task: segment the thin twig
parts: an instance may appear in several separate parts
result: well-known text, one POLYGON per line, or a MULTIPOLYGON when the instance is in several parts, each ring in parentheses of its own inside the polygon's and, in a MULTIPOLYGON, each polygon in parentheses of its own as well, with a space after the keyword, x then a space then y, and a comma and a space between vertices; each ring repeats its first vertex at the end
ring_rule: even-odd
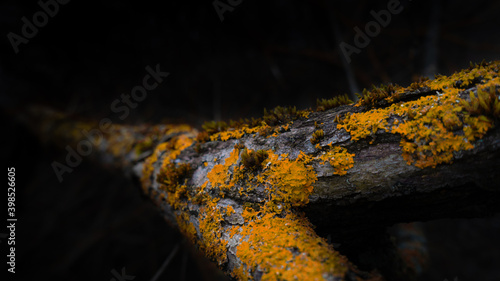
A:
POLYGON ((155 276, 150 280, 153 281, 157 281, 159 277, 160 277, 164 270, 168 265, 171 261, 177 252, 179 248, 179 244, 176 244, 176 245, 170 254, 160 268, 156 273, 155 276))

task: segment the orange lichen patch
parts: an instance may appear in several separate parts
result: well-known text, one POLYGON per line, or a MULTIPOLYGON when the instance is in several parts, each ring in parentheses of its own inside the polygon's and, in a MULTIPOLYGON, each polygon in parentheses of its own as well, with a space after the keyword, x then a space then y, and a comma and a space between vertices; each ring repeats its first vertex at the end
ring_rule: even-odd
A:
POLYGON ((141 179, 142 187, 144 191, 147 191, 151 184, 151 179, 150 179, 154 170, 153 164, 158 160, 158 157, 161 152, 165 150, 167 143, 161 143, 163 144, 159 144, 153 152, 152 155, 147 158, 146 159, 144 163, 142 176, 141 179))
POLYGON ((179 185, 176 190, 172 192, 171 191, 167 191, 166 202, 174 209, 181 209, 187 206, 187 203, 182 199, 187 199, 189 195, 188 194, 188 189, 186 185, 179 185))
POLYGON ((239 192, 241 196, 243 191, 248 192, 258 185, 263 185, 267 194, 267 200, 276 203, 294 206, 300 206, 308 203, 308 196, 312 194, 313 188, 312 184, 317 180, 317 176, 313 168, 309 164, 313 158, 302 153, 294 160, 288 159, 286 154, 280 155, 274 154, 272 150, 262 151, 247 151, 245 158, 242 154, 242 164, 235 167, 230 172, 230 168, 237 163, 240 149, 235 148, 226 160, 224 164, 215 165, 210 172, 208 172, 207 177, 213 187, 219 188, 222 192, 233 187, 238 183, 240 185, 239 192), (247 174, 243 171, 251 171, 247 174), (244 162, 248 162, 245 166, 244 162))
POLYGON ((233 271, 232 273, 231 271, 231 276, 238 279, 239 280, 243 281, 247 281, 249 277, 247 272, 245 272, 244 267, 243 265, 238 266, 240 267, 235 267, 233 271))
POLYGON ((248 222, 257 218, 258 213, 254 210, 252 208, 248 208, 248 207, 244 209, 242 213, 242 217, 244 218, 245 222, 248 222))
POLYGON ((141 182, 143 191, 146 192, 150 186, 151 182, 150 178, 154 170, 153 164, 157 161, 157 154, 154 152, 152 155, 145 160, 142 173, 141 182))
POLYGON ((337 125, 337 129, 344 129, 351 134, 351 140, 356 141, 364 138, 372 134, 375 134, 378 130, 386 128, 387 124, 386 120, 388 116, 387 110, 383 109, 373 109, 366 112, 358 113, 347 114, 337 125))
POLYGON ((272 130, 272 127, 268 126, 264 123, 263 125, 250 128, 248 125, 241 125, 241 127, 237 129, 232 129, 220 132, 214 133, 208 138, 212 141, 216 141, 220 140, 222 141, 226 141, 230 139, 238 139, 242 137, 246 134, 260 133, 262 135, 264 131, 268 132, 269 134, 272 130))
POLYGON ((194 131, 189 125, 182 124, 180 125, 162 125, 152 126, 150 130, 146 134, 143 139, 135 143, 134 151, 138 155, 154 147, 158 142, 162 136, 166 135, 175 134, 194 131))
MULTIPOLYGON (((237 248, 237 257, 241 262, 241 266, 236 266, 231 275, 241 280, 253 279, 248 269, 254 270, 258 267, 263 273, 262 280, 323 280, 323 275, 341 276, 345 273, 347 261, 331 248, 326 241, 315 234, 309 222, 303 217, 293 214, 286 205, 300 206, 306 204, 313 189, 312 185, 317 179, 316 174, 309 164, 314 158, 302 153, 294 160, 290 160, 286 154, 278 155, 268 149, 267 156, 263 161, 264 167, 254 176, 247 173, 244 177, 248 184, 264 184, 270 196, 264 204, 259 204, 260 208, 259 212, 247 207, 241 214, 245 222, 244 226, 232 226, 224 231, 222 227, 223 217, 233 215, 235 211, 231 205, 224 208, 217 205, 217 199, 208 199, 205 206, 200 209, 199 227, 201 236, 200 248, 220 265, 224 264, 227 258, 227 241, 222 238, 222 233, 226 231, 231 239, 237 234, 243 237, 237 248), (275 206, 278 202, 285 205, 281 209, 275 206), (282 216, 276 216, 280 212, 282 216)), ((234 177, 228 173, 229 168, 237 162, 240 148, 236 147, 222 165, 210 171, 209 181, 216 186, 228 185, 243 179, 236 176, 243 165, 234 168, 234 177)))
POLYGON ((235 213, 235 211, 233 207, 229 205, 226 209, 225 214, 226 216, 230 216, 235 213))
MULTIPOLYGON (((462 135, 454 132, 453 128, 458 127, 462 124, 460 117, 461 107, 456 105, 456 102, 447 102, 441 103, 436 96, 428 100, 433 102, 429 104, 425 102, 413 107, 409 104, 410 110, 417 109, 417 113, 412 120, 407 120, 392 127, 392 131, 398 133, 402 136, 401 145, 403 149, 403 157, 408 164, 415 163, 415 166, 423 168, 429 166, 434 167, 438 164, 443 163, 449 163, 453 158, 453 151, 473 149, 473 145, 471 143, 472 139, 468 139, 462 135)), ((450 99, 455 99, 457 96, 444 96, 441 100, 450 99)), ((479 136, 477 130, 473 131, 472 136, 479 136)), ((403 116, 403 111, 399 111, 400 116, 403 116)))
POLYGON ((215 141, 219 139, 223 141, 226 141, 230 139, 238 139, 240 138, 245 134, 244 130, 232 130, 230 131, 226 131, 220 132, 210 136, 210 140, 213 141, 215 141))
POLYGON ((305 164, 306 165, 311 163, 314 159, 314 157, 312 156, 310 156, 301 151, 300 152, 298 156, 297 155, 296 161, 299 161, 305 164))
POLYGON ((353 158, 355 154, 348 153, 345 148, 339 146, 335 146, 335 147, 324 154, 318 157, 320 159, 320 163, 323 164, 327 161, 329 162, 331 166, 335 168, 334 174, 341 175, 345 175, 348 169, 352 168, 354 166, 354 162, 353 158))
POLYGON ((165 155, 162 164, 161 169, 165 170, 172 160, 176 159, 183 150, 188 147, 192 145, 194 141, 193 138, 189 137, 185 135, 181 135, 173 137, 169 142, 167 142, 159 145, 160 148, 160 146, 164 149, 161 151, 165 152, 165 155))
POLYGON ((428 86, 433 90, 439 90, 456 87, 463 88, 473 86, 476 84, 481 84, 498 76, 499 60, 491 63, 482 63, 474 66, 468 69, 463 70, 455 73, 448 77, 440 75, 435 79, 431 81, 426 81, 428 86))
POLYGON ((312 192, 313 188, 312 184, 318 179, 313 169, 309 164, 313 158, 302 153, 294 160, 288 159, 286 154, 278 155, 274 154, 272 150, 265 151, 261 150, 255 152, 250 150, 246 152, 247 157, 242 155, 242 164, 233 168, 232 174, 228 172, 231 165, 237 161, 237 155, 234 150, 232 155, 226 159, 226 163, 215 167, 210 171, 208 176, 213 186, 223 189, 233 187, 237 184, 239 185, 238 192, 242 196, 255 189, 256 186, 264 186, 266 195, 266 202, 269 202, 268 207, 280 212, 285 208, 292 206, 300 206, 306 204, 309 196, 312 192))
POLYGON ((224 221, 222 213, 217 205, 218 199, 208 200, 206 205, 200 208, 199 221, 199 228, 202 238, 200 242, 200 248, 206 255, 208 257, 216 261, 220 265, 226 262, 227 258, 226 254, 227 250, 227 241, 222 238, 221 223, 224 221))
POLYGON ((293 122, 291 122, 285 125, 280 126, 280 131, 288 131, 290 126, 293 122))
POLYGON ((263 179, 268 188, 271 192, 271 196, 278 202, 283 203, 290 203, 294 206, 299 206, 307 204, 309 201, 308 196, 312 194, 313 188, 312 184, 317 180, 317 176, 313 168, 307 164, 304 157, 298 157, 294 160, 290 160, 285 157, 280 157, 272 152, 272 150, 268 150, 268 157, 266 167, 263 172, 263 179))
POLYGON ((191 146, 194 141, 193 138, 191 138, 185 135, 180 135, 178 136, 173 138, 170 142, 170 150, 168 151, 163 163, 165 163, 174 159, 176 159, 179 154, 186 148, 190 146, 191 146))
MULTIPOLYGON (((325 275, 338 276, 344 276, 347 270, 347 260, 338 254, 325 239, 318 237, 305 217, 290 212, 281 217, 270 212, 257 215, 257 211, 245 217, 246 222, 244 226, 238 227, 243 238, 237 249, 236 255, 242 262, 242 267, 235 269, 232 274, 238 279, 253 278, 248 269, 258 268, 263 273, 262 280, 324 280, 325 275)), ((253 212, 246 209, 248 213, 253 212)))
MULTIPOLYGON (((174 136, 170 141, 159 144, 156 147, 151 156, 150 156, 145 160, 143 168, 143 173, 141 179, 142 186, 145 191, 148 189, 151 184, 151 177, 154 170, 153 164, 158 161, 158 157, 161 153, 165 152, 165 158, 163 159, 162 166, 163 170, 169 164, 171 160, 175 159, 181 152, 183 150, 188 147, 193 143, 193 139, 185 135, 174 136)), ((166 130, 175 133, 181 131, 187 130, 189 127, 180 126, 166 130)))
POLYGON ((454 152, 474 148, 473 141, 483 136, 493 125, 493 119, 498 105, 498 92, 496 88, 500 83, 498 75, 499 67, 499 62, 483 64, 471 70, 465 70, 448 77, 441 76, 432 81, 421 82, 434 90, 438 91, 438 95, 432 96, 425 96, 413 101, 395 103, 385 108, 369 110, 362 113, 356 113, 348 115, 336 125, 338 129, 344 129, 351 134, 351 140, 355 141, 366 137, 380 130, 401 135, 402 156, 407 162, 421 168, 432 167, 442 163, 448 163, 452 161, 454 152), (461 87, 465 87, 477 84, 478 90, 478 97, 471 95, 471 102, 465 101, 460 98, 461 87))
POLYGON ((186 237, 187 237, 190 242, 194 245, 196 243, 197 239, 196 240, 197 234, 196 229, 192 223, 191 223, 189 218, 189 214, 185 212, 183 212, 178 215, 176 215, 176 221, 182 234, 186 237))
POLYGON ((234 186, 234 182, 230 181, 229 174, 229 168, 237 162, 239 155, 240 149, 234 148, 231 152, 229 157, 226 159, 224 164, 218 164, 214 166, 210 172, 208 172, 207 177, 213 187, 217 187, 222 190, 229 189, 234 186))
POLYGON ((160 183, 159 189, 167 193, 165 200, 174 209, 180 209, 186 206, 186 203, 184 199, 189 199, 189 193, 188 188, 185 184, 186 179, 191 171, 191 168, 189 164, 183 163, 177 164, 173 163, 169 163, 167 166, 161 169, 157 177, 157 182, 160 183))
POLYGON ((229 231, 229 237, 232 238, 234 237, 234 235, 239 233, 241 229, 239 226, 235 225, 231 226, 231 227, 229 231))

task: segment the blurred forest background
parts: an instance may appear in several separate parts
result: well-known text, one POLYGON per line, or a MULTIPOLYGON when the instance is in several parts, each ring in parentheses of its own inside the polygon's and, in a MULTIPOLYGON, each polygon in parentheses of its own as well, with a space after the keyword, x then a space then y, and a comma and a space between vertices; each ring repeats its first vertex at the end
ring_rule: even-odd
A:
MULTIPOLYGON (((17 269, 20 275, 55 280, 112 280, 112 269, 121 272, 122 268, 137 280, 150 280, 177 244, 182 247, 158 280, 218 280, 222 278, 212 266, 196 254, 175 230, 170 228, 148 200, 142 196, 138 185, 123 177, 119 171, 104 168, 92 162, 84 162, 60 183, 51 167, 52 161, 63 161, 65 152, 39 142, 36 137, 13 120, 11 113, 21 114, 27 104, 42 104, 66 112, 75 117, 97 119, 107 117, 118 123, 132 124, 165 122, 190 124, 199 127, 206 120, 223 120, 261 116, 263 109, 283 105, 292 105, 301 108, 315 107, 316 100, 391 82, 406 86, 421 75, 448 74, 469 66, 469 61, 500 60, 500 1, 401 1, 403 11, 392 18, 360 53, 351 55, 352 63, 346 64, 338 46, 343 41, 354 46, 355 27, 364 28, 373 18, 369 11, 387 9, 387 0, 329 1, 325 0, 293 1, 278 0, 262 1, 245 1, 223 14, 224 20, 220 20, 212 1, 72 1, 60 6, 57 14, 15 53, 7 37, 9 31, 21 35, 22 17, 32 20, 33 14, 42 9, 36 1, 3 0, 0 5, 1 52, 0 61, 0 96, 2 124, 2 163, 16 167, 18 224, 17 235, 17 269), (171 74, 122 121, 111 109, 110 104, 123 93, 128 94, 134 86, 141 85, 147 66, 157 66, 171 74)), ((490 218, 446 219, 424 223, 429 243, 430 268, 420 280, 500 280, 500 216, 492 214, 490 218)))

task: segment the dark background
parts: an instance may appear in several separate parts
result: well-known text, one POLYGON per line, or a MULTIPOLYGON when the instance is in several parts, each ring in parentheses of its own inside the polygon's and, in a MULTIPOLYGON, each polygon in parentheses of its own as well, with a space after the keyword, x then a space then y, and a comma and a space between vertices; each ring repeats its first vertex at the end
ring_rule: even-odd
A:
MULTIPOLYGON (((115 170, 106 169, 87 161, 59 182, 50 165, 54 161, 60 161, 65 155, 49 145, 41 144, 34 135, 15 122, 12 114, 21 114, 28 103, 46 105, 77 117, 98 119, 109 116, 113 121, 130 124, 166 122, 191 124, 198 127, 206 120, 261 116, 263 109, 281 105, 292 105, 302 108, 315 107, 316 98, 327 98, 387 82, 407 85, 422 75, 449 74, 474 62, 500 59, 500 1, 400 1, 404 8, 360 53, 351 55, 351 64, 344 64, 338 45, 342 40, 353 46, 354 27, 364 28, 373 18, 369 11, 386 9, 388 1, 329 1, 325 0, 295 1, 244 1, 230 12, 225 12, 222 23, 211 1, 72 1, 59 7, 59 11, 28 43, 20 45, 16 55, 6 35, 11 32, 21 35, 23 15, 32 21, 33 14, 42 9, 35 0, 22 2, 9 0, 0 3, 1 48, 0 65, 0 96, 3 138, 2 161, 5 167, 15 166, 17 173, 17 270, 20 275, 57 280, 111 280, 113 268, 120 273, 122 267, 137 280, 150 280, 177 244, 181 249, 166 268, 160 280, 217 280, 221 278, 206 261, 198 257, 175 230, 168 227, 151 203, 141 195, 139 188, 115 170), (157 65, 170 74, 124 121, 110 109, 111 102, 141 83, 147 66, 157 65), (348 84, 349 72, 356 84, 348 84)), ((421 280, 500 280, 500 217, 476 219, 447 219, 425 223, 431 258, 430 268, 421 280)), ((6 240, 2 238, 2 257, 6 240)))

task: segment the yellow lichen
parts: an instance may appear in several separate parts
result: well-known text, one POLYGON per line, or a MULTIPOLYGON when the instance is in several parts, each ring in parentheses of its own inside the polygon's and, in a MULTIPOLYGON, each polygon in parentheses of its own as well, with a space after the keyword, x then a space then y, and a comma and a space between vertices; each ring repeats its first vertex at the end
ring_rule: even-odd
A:
POLYGON ((202 238, 200 242, 200 249, 205 253, 207 257, 217 261, 218 265, 221 265, 227 261, 227 251, 226 247, 228 242, 222 238, 221 223, 224 221, 223 216, 217 204, 218 199, 214 199, 207 202, 206 205, 200 208, 199 221, 199 227, 202 238))
POLYGON ((233 207, 229 205, 226 209, 225 214, 226 216, 230 216, 235 213, 235 211, 233 207))
MULTIPOLYGON (((228 217, 235 213, 233 206, 222 207, 217 204, 218 198, 208 198, 200 209, 199 226, 201 237, 200 248, 220 265, 225 264, 228 243, 221 234, 225 231, 230 238, 240 235, 241 239, 237 247, 236 255, 241 264, 235 267, 231 275, 241 280, 252 279, 252 270, 258 268, 263 272, 262 280, 323 280, 325 274, 333 276, 343 276, 347 269, 347 260, 339 254, 322 238, 318 237, 305 217, 296 214, 291 207, 305 205, 313 191, 313 185, 318 177, 310 164, 317 159, 302 152, 294 159, 290 159, 287 154, 278 155, 271 150, 266 150, 267 158, 262 158, 261 169, 248 173, 243 173, 244 164, 237 165, 240 149, 247 149, 236 145, 223 164, 215 165, 207 176, 211 185, 217 187, 233 187, 236 183, 246 186, 245 191, 251 190, 250 186, 263 185, 267 195, 264 203, 253 203, 259 211, 253 208, 246 207, 241 214, 245 222, 243 225, 234 225, 224 230, 223 225, 224 216, 228 217)), ((343 149, 333 149, 333 155, 345 157, 348 153, 343 149)), ((334 166, 348 168, 349 164, 342 163, 334 166)))
POLYGON ((348 169, 352 168, 354 166, 354 162, 353 158, 355 154, 348 153, 344 147, 336 146, 324 154, 318 157, 321 160, 320 163, 323 164, 327 161, 329 162, 331 166, 335 168, 334 174, 339 175, 345 175, 348 169))
POLYGON ((243 238, 237 248, 236 255, 244 265, 234 270, 232 274, 239 279, 253 278, 248 268, 255 269, 257 264, 259 269, 263 273, 262 280, 324 280, 325 274, 333 276, 345 276, 347 260, 341 256, 329 245, 325 239, 318 237, 305 217, 289 212, 282 216, 278 216, 271 212, 258 213, 247 208, 245 216, 245 225, 238 227, 239 233, 243 238))
POLYGON ((158 157, 158 155, 161 151, 159 147, 159 145, 153 152, 153 154, 146 159, 144 163, 142 175, 141 180, 142 189, 143 189, 145 193, 151 185, 151 179, 150 179, 154 170, 153 164, 157 161, 158 157))
POLYGON ((176 215, 176 221, 182 234, 194 245, 195 244, 197 240, 196 238, 197 234, 196 229, 189 219, 189 214, 183 211, 180 215, 176 215))
POLYGON ((243 173, 242 167, 237 166, 230 172, 230 168, 237 163, 239 154, 239 149, 235 148, 226 160, 224 164, 218 164, 214 166, 207 176, 212 186, 218 188, 222 191, 227 190, 233 187, 240 181, 246 181, 244 186, 247 191, 252 189, 248 186, 260 184, 264 185, 269 198, 276 202, 297 206, 307 204, 309 195, 313 192, 313 183, 318 179, 312 166, 308 165, 312 158, 302 153, 294 160, 287 159, 287 155, 275 155, 272 150, 253 152, 249 152, 252 156, 247 156, 247 163, 249 158, 257 160, 262 171, 251 169, 258 172, 255 177, 249 173, 243 173))
POLYGON ((407 162, 421 168, 432 167, 442 163, 450 163, 453 159, 453 153, 462 150, 468 150, 474 147, 472 142, 481 137, 492 127, 497 108, 500 113, 500 106, 498 100, 498 91, 492 87, 500 85, 500 80, 498 76, 498 61, 490 64, 485 64, 471 70, 464 70, 449 77, 441 76, 432 81, 425 81, 421 84, 434 90, 438 91, 439 95, 425 96, 413 101, 394 103, 384 108, 372 109, 365 112, 349 114, 337 124, 337 129, 344 129, 351 134, 351 140, 356 141, 374 134, 380 130, 401 135, 402 156, 407 162), (459 94, 462 90, 458 87, 466 87, 473 85, 478 85, 478 97, 471 95, 471 101, 467 102, 460 98, 459 94), (485 85, 480 84, 487 81, 485 85))
POLYGON ((244 130, 234 130, 230 131, 226 131, 220 132, 209 137, 211 141, 215 141, 219 139, 223 141, 226 141, 230 139, 238 139, 242 137, 245 134, 244 130))
POLYGON ((222 190, 229 189, 234 186, 234 182, 229 182, 229 168, 236 163, 239 157, 240 149, 236 148, 231 151, 230 156, 226 159, 224 164, 218 164, 214 166, 210 172, 208 172, 207 177, 213 187, 217 187, 222 190))
POLYGON ((373 109, 366 112, 358 113, 347 114, 337 125, 337 129, 344 129, 351 134, 351 140, 356 141, 365 138, 370 135, 374 134, 380 129, 384 129, 388 125, 386 120, 388 112, 383 109, 373 109))
POLYGON ((306 205, 309 201, 309 195, 312 194, 313 188, 312 184, 317 180, 317 176, 313 168, 300 158, 299 157, 293 161, 285 157, 279 157, 270 150, 269 149, 268 154, 269 155, 267 167, 263 172, 264 182, 271 192, 271 196, 278 202, 283 203, 290 203, 294 206, 306 205))
MULTIPOLYGON (((176 158, 182 151, 193 143, 193 139, 185 134, 173 137, 170 141, 158 144, 151 156, 146 159, 143 168, 143 173, 141 179, 142 188, 146 192, 151 185, 151 177, 154 170, 154 163, 158 161, 158 157, 163 153, 165 155, 160 169, 166 177, 165 180, 167 180, 165 187, 176 189, 174 188, 178 183, 177 181, 180 175, 174 175, 174 172, 181 172, 181 174, 185 174, 187 166, 183 166, 182 172, 177 170, 171 170, 178 167, 170 162, 176 158)), ((183 131, 185 131, 190 127, 182 126, 176 127, 167 127, 166 133, 177 133, 183 131)), ((174 189, 169 192, 175 193, 174 189)), ((169 200, 173 200, 171 197, 169 200)))
MULTIPOLYGON (((236 248, 236 262, 232 275, 241 280, 253 279, 256 270, 262 271, 262 280, 323 280, 326 275, 344 277, 349 265, 346 259, 339 254, 323 239, 317 236, 308 220, 298 213, 295 207, 305 206, 313 192, 317 176, 312 165, 330 163, 336 175, 345 175, 354 164, 354 155, 342 146, 317 146, 316 154, 307 155, 301 151, 295 159, 286 154, 276 155, 273 150, 259 151, 248 150, 242 143, 236 145, 226 159, 215 159, 203 185, 189 188, 177 173, 181 163, 171 161, 178 157, 181 151, 192 144, 193 139, 179 136, 158 146, 151 157, 146 160, 144 182, 150 179, 153 164, 161 154, 163 158, 162 167, 170 171, 159 194, 174 210, 177 223, 184 234, 191 240, 198 238, 199 248, 220 266, 227 268, 228 238, 242 237, 236 248), (242 212, 228 205, 221 205, 217 196, 222 197, 231 189, 243 198, 257 191, 263 201, 241 203, 246 207, 242 212), (245 221, 243 225, 231 225, 223 220, 239 212, 245 221), (192 204, 198 204, 198 214, 192 215, 192 204), (192 223, 197 215, 198 225, 192 223)), ((405 90, 401 87, 387 88, 368 97, 364 101, 367 111, 336 118, 337 128, 346 130, 351 136, 351 141, 358 141, 379 133, 398 134, 401 138, 402 157, 409 163, 422 168, 452 161, 454 152, 473 148, 476 140, 483 137, 494 125, 498 117, 496 112, 498 104, 498 63, 480 65, 478 70, 471 70, 449 77, 439 77, 434 81, 421 81, 406 89, 424 87, 438 91, 438 95, 424 96, 412 101, 402 102, 400 98, 405 90), (477 94, 470 96, 470 100, 462 99, 460 95, 464 88, 475 85, 478 89, 477 94)), ((266 114, 267 121, 272 127, 262 120, 253 120, 251 125, 233 122, 228 125, 214 123, 209 126, 212 130, 210 138, 223 141, 233 138, 239 138, 246 134, 264 134, 268 137, 276 136, 284 130, 288 130, 292 119, 308 115, 293 108, 277 108, 266 114)), ((209 164, 202 161, 201 165, 203 172, 209 164)))

